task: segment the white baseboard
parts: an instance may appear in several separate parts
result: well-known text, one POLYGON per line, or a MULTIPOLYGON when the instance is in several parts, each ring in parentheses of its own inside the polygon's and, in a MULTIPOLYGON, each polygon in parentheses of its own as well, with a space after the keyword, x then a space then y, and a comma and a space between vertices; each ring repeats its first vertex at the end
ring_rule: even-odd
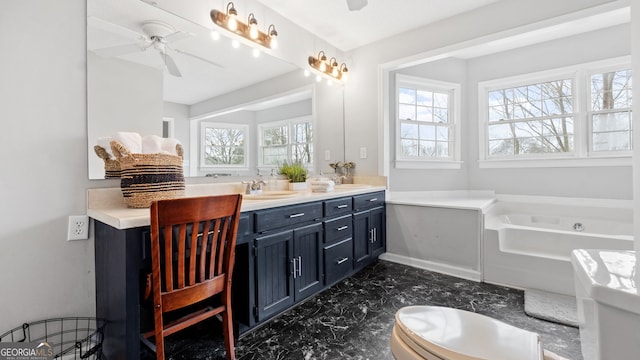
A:
POLYGON ((481 281, 481 271, 468 269, 440 263, 419 259, 388 253, 384 253, 379 256, 380 259, 401 264, 449 275, 474 281, 479 282, 481 281))

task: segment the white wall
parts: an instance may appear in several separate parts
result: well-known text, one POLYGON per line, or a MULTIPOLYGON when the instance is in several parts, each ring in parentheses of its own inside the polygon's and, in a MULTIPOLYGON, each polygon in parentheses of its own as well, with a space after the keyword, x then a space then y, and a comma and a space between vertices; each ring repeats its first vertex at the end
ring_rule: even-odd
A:
POLYGON ((190 163, 188 158, 190 153, 190 131, 189 110, 189 106, 182 104, 168 102, 164 102, 163 115, 165 117, 172 118, 174 123, 174 132, 173 137, 179 140, 182 144, 185 156, 184 157, 183 167, 185 175, 188 175, 190 170, 190 163))
POLYGON ((136 132, 142 135, 162 135, 163 95, 163 77, 162 70, 118 59, 104 58, 89 52, 87 67, 87 118, 92 119, 88 126, 89 168, 89 179, 104 179, 104 162, 94 154, 93 147, 99 137, 110 137, 119 131, 136 132))
POLYGON ((478 82, 552 69, 616 57, 630 55, 630 25, 626 24, 601 30, 473 59, 467 61, 468 92, 467 111, 470 126, 466 129, 469 134, 467 145, 470 188, 481 190, 490 189, 499 193, 556 196, 626 199, 632 199, 632 166, 604 167, 540 168, 497 169, 479 168, 478 119, 478 82))
POLYGON ((46 0, 6 0, 0 2, 0 47, 3 53, 0 68, 0 95, 4 129, 0 136, 4 164, 0 181, 1 214, 0 219, 0 283, 2 287, 2 305, 0 309, 0 332, 30 321, 52 317, 93 315, 95 304, 93 240, 66 242, 67 215, 86 213, 85 194, 87 188, 101 184, 87 181, 87 167, 85 5, 83 1, 71 0, 50 1, 46 0))

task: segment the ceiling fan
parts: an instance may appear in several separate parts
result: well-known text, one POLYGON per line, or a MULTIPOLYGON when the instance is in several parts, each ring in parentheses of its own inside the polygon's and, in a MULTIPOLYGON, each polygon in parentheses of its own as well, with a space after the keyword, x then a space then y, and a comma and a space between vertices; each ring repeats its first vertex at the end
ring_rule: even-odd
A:
MULTIPOLYGON (((103 48, 94 50, 97 55, 104 57, 116 57, 129 54, 146 51, 150 49, 158 53, 168 73, 177 77, 181 77, 182 75, 174 59, 168 53, 168 49, 176 53, 189 56, 216 66, 221 67, 220 65, 199 56, 177 49, 171 48, 169 44, 195 35, 182 31, 176 31, 171 25, 158 21, 146 21, 142 23, 142 30, 144 34, 137 34, 138 41, 134 43, 103 48)), ((98 21, 100 27, 104 29, 107 23, 112 28, 111 32, 117 32, 122 33, 124 29, 113 29, 113 27, 120 27, 119 25, 111 24, 102 21, 98 21)), ((128 28, 126 31, 131 32, 128 28)))
POLYGON ((347 1, 347 5, 350 11, 358 11, 365 7, 368 3, 368 0, 345 0, 347 1))

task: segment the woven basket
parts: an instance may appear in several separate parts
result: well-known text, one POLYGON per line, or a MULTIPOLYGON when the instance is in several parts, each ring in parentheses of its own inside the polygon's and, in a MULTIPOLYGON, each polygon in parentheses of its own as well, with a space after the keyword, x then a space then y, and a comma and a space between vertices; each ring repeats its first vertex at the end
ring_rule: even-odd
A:
POLYGON ((119 179, 121 174, 120 162, 116 159, 112 159, 105 149, 99 145, 95 145, 94 149, 98 157, 100 157, 104 162, 105 175, 105 179, 112 179, 114 178, 119 179))
POLYGON ((183 147, 179 144, 175 147, 178 155, 160 154, 144 154, 130 153, 128 149, 118 141, 111 141, 112 151, 120 163, 121 171, 121 188, 126 206, 133 208, 144 208, 149 207, 153 201, 185 196, 185 183, 182 164, 183 154, 183 147))

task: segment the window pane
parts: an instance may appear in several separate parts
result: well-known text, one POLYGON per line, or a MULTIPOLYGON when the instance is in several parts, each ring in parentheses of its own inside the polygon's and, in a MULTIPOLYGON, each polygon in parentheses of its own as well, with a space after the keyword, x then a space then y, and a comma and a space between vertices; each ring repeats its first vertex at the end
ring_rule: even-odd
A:
POLYGON ((399 102, 402 104, 416 104, 416 89, 400 88, 399 91, 399 102))
POLYGON ((297 143, 310 142, 313 137, 312 130, 312 123, 299 123, 293 125, 293 130, 294 138, 291 142, 297 143))
POLYGON ((287 147, 286 145, 284 146, 279 146, 264 148, 263 151, 263 165, 277 165, 282 163, 288 160, 287 147))
POLYGON ((286 125, 278 127, 271 128, 267 128, 263 130, 263 145, 266 146, 287 144, 288 140, 288 129, 286 125))
POLYGON ((435 136, 436 131, 436 127, 432 125, 420 125, 419 132, 420 130, 419 137, 422 140, 435 140, 436 138, 436 134, 435 136))
POLYGON ((436 156, 436 143, 433 141, 420 141, 420 156, 425 156, 432 157, 436 156))
POLYGON ((418 154, 418 141, 416 140, 410 140, 402 139, 400 143, 402 156, 417 156, 418 154))
POLYGON ((547 135, 562 136, 566 134, 573 134, 573 118, 560 118, 558 119, 548 119, 542 121, 542 135, 547 135))
POLYGON ((507 102, 507 98, 506 95, 505 90, 498 90, 496 91, 490 91, 488 94, 488 105, 491 107, 497 106, 504 107, 507 102))
POLYGON ((436 140, 440 142, 441 141, 449 141, 450 137, 449 131, 449 127, 446 127, 438 126, 436 130, 436 140))
POLYGON ((434 122, 444 123, 448 123, 448 111, 447 109, 435 108, 434 111, 434 122))
POLYGON ((292 147, 292 157, 291 161, 296 162, 308 163, 312 163, 313 155, 313 149, 311 144, 293 144, 292 147))
POLYGON ((510 124, 498 124, 494 125, 490 125, 488 129, 488 136, 490 140, 499 139, 508 139, 512 137, 513 136, 510 124))
POLYGON ((399 104, 399 119, 402 120, 415 120, 417 119, 416 114, 416 107, 412 105, 407 105, 399 104))
POLYGON ((630 98, 631 82, 631 70, 620 70, 622 71, 611 72, 591 75, 591 102, 592 110, 597 111, 602 110, 626 108, 631 106, 630 98))
POLYGON ((573 152, 573 135, 567 135, 565 136, 548 136, 542 138, 543 142, 542 143, 543 145, 542 152, 550 153, 573 152))
POLYGON ((491 106, 493 107, 489 107, 489 121, 497 121, 501 120, 508 119, 508 115, 505 113, 505 109, 504 106, 491 106))
POLYGON ((244 164, 244 130, 235 128, 205 128, 204 161, 205 165, 218 165, 229 164, 233 165, 244 164))
POLYGON ((433 95, 433 105, 434 107, 443 108, 448 108, 448 94, 446 93, 440 93, 434 92, 433 95))
POLYGON ((513 140, 489 140, 489 155, 514 155, 514 144, 513 140))
POLYGON ((433 92, 429 91, 424 91, 418 90, 417 93, 417 105, 431 107, 433 106, 433 92))
POLYGON ((402 123, 401 126, 400 133, 400 137, 403 139, 417 139, 419 138, 418 134, 418 126, 419 125, 415 124, 402 123))
POLYGON ((542 133, 541 122, 539 121, 529 121, 531 122, 514 123, 515 136, 519 138, 530 137, 534 137, 539 135, 542 133))
POLYGON ((437 142, 436 145, 436 152, 437 156, 442 157, 449 157, 449 143, 447 142, 437 142))
POLYGON ((426 121, 431 122, 433 121, 433 117, 432 108, 428 107, 419 106, 415 109, 417 109, 417 120, 420 121, 426 121))
POLYGON ((544 152, 542 144, 540 138, 528 137, 530 138, 519 138, 515 144, 515 150, 517 154, 536 153, 540 153, 544 152))
POLYGON ((626 132, 613 132, 601 133, 593 134, 593 151, 600 151, 631 150, 630 132, 624 131, 626 132))
POLYGON ((622 130, 630 130, 630 112, 622 112, 620 113, 594 114, 593 117, 593 132, 602 132, 622 130))

